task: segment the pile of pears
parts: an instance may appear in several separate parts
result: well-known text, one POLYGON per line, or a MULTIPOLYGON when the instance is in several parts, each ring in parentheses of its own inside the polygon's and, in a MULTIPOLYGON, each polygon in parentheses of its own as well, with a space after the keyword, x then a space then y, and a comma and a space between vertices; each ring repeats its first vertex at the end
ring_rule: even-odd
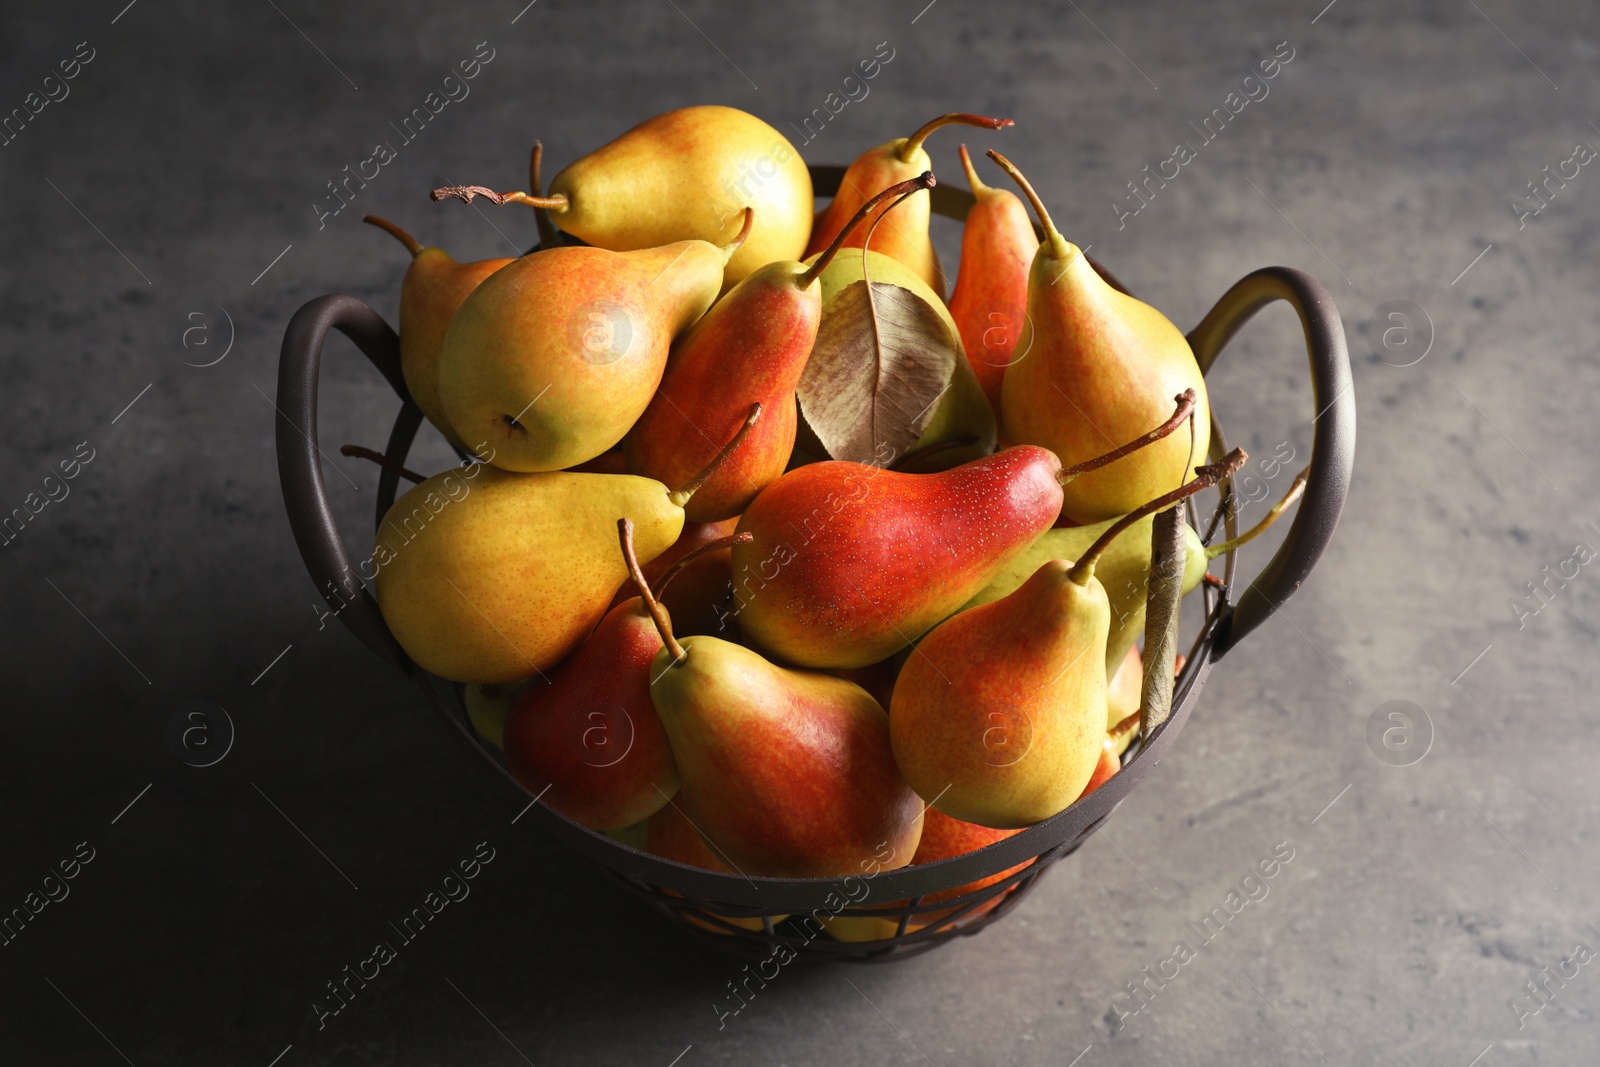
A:
MULTIPOLYGON (((434 200, 483 198, 537 213, 540 247, 518 258, 459 262, 378 218, 413 254, 400 289, 400 342, 405 383, 421 411, 460 453, 462 465, 423 479, 394 504, 377 532, 375 594, 388 627, 418 667, 464 685, 468 715, 527 789, 570 820, 675 861, 748 876, 832 878, 934 861, 984 846, 1058 813, 1114 774, 1138 724, 1143 623, 1153 516, 1237 469, 1242 452, 1203 466, 1211 432, 1205 381, 1183 334, 1158 311, 1112 287, 1056 228, 1030 184, 1004 156, 988 153, 1031 202, 980 180, 964 145, 958 155, 974 196, 952 294, 929 238, 932 132, 957 124, 997 132, 1010 121, 950 114, 864 153, 845 171, 838 195, 818 213, 807 165, 779 132, 757 117, 729 107, 699 105, 654 117, 568 166, 541 190, 536 146, 529 190, 501 194, 475 185, 433 191, 434 200), (851 355, 862 434, 838 434, 837 374, 802 389, 809 359, 824 346, 851 355), (872 444, 871 455, 827 446, 845 437, 872 444), (934 399, 911 411, 901 387, 934 399)), ((1240 541, 1208 547, 1189 529, 1185 592, 1205 579, 1208 561, 1240 541)), ((829 927, 841 938, 886 935, 866 921, 829 927)))

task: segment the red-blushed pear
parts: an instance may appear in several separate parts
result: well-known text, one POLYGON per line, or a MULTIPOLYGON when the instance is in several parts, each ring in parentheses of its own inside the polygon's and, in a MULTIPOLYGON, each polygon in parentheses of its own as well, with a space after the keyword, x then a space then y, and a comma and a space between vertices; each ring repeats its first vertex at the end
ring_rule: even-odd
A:
POLYGON ((708 635, 676 639, 664 611, 655 613, 665 646, 652 663, 651 696, 677 758, 683 812, 734 868, 744 874, 780 877, 834 877, 860 873, 862 860, 877 857, 880 870, 909 863, 920 835, 923 805, 902 780, 890 753, 887 717, 878 703, 861 687, 826 674, 781 668, 746 647, 708 635))
MULTIPOLYGON (((1012 120, 954 113, 934 118, 907 138, 898 138, 864 151, 845 171, 837 194, 815 220, 803 258, 808 258, 831 244, 874 192, 931 170, 931 161, 922 144, 928 135, 944 125, 957 124, 995 129, 1013 125, 1012 120)), ((889 215, 871 236, 871 248, 896 260, 915 272, 942 300, 946 291, 944 276, 929 235, 931 196, 917 195, 903 204, 878 207, 872 216, 889 215)), ((845 247, 867 247, 868 227, 862 227, 846 239, 845 247)))
POLYGON ((569 658, 550 671, 529 681, 516 698, 505 726, 506 765, 522 785, 563 815, 591 829, 606 831, 632 825, 656 813, 679 786, 671 747, 650 699, 650 665, 663 644, 652 617, 653 593, 639 572, 632 541, 633 523, 625 518, 617 523, 623 554, 640 594, 612 609, 569 658))
POLYGON ((623 442, 630 471, 675 485, 703 466, 719 446, 718 437, 744 417, 752 398, 761 402, 768 415, 686 507, 689 522, 711 522, 740 514, 759 491, 783 473, 794 447, 796 430, 796 388, 816 340, 822 309, 820 275, 829 266, 845 235, 856 231, 873 205, 935 184, 932 173, 926 173, 877 193, 819 259, 809 267, 795 260, 780 260, 762 266, 727 293, 672 346, 670 360, 655 396, 623 442))
MULTIPOLYGON (((717 296, 724 263, 750 229, 748 212, 744 232, 723 249, 703 241, 686 241, 627 253, 582 246, 562 246, 529 253, 493 274, 465 300, 449 325, 439 362, 439 398, 446 417, 462 440, 489 443, 495 465, 513 471, 556 471, 587 462, 616 446, 648 405, 664 372, 671 341, 701 317, 717 296)), ((729 427, 707 427, 707 433, 724 434, 729 427)))
POLYGON ((1193 396, 1185 396, 1170 421, 1103 456, 1064 471, 1053 452, 1032 446, 1015 447, 938 473, 911 474, 843 461, 810 464, 790 471, 763 491, 740 518, 739 531, 753 533, 752 542, 733 548, 734 598, 743 635, 758 647, 787 663, 819 668, 857 668, 889 658, 968 601, 1052 525, 1061 507, 1062 485, 1172 433, 1188 416, 1193 396))
MULTIPOLYGON (((422 668, 452 681, 487 683, 516 681, 546 671, 567 656, 599 623, 627 570, 615 547, 617 515, 632 517, 636 526, 636 545, 641 558, 653 559, 677 541, 683 526, 683 505, 701 481, 715 472, 717 459, 690 483, 674 491, 654 480, 636 476, 565 472, 514 473, 483 463, 450 470, 423 481, 394 503, 378 528, 373 555, 378 603, 386 624, 406 653, 422 668)), ((738 445, 736 434, 719 457, 738 445)), ((750 423, 759 415, 759 405, 752 405, 750 423)))
MULTIPOLYGON (((1019 830, 995 829, 957 820, 931 807, 925 812, 923 831, 912 865, 930 863, 974 851, 1016 834, 1019 830)), ((826 923, 827 933, 842 941, 878 940, 896 936, 899 920, 880 916, 852 916, 848 911, 826 923)), ((1029 865, 1025 862, 990 876, 924 896, 920 903, 930 904, 961 897, 1000 882, 1029 865)), ((939 923, 969 906, 963 903, 954 907, 913 913, 907 921, 906 932, 912 932, 939 923)), ((966 911, 957 922, 963 924, 995 908, 1004 897, 1003 893, 966 911)), ((909 899, 882 906, 909 905, 909 899)))
MULTIPOLYGON (((1093 574, 1100 554, 1121 530, 1113 525, 1077 562, 1049 561, 1010 596, 960 612, 925 636, 902 668, 891 703, 891 731, 897 764, 916 791, 941 811, 956 818, 996 828, 1020 828, 1057 814, 1081 795, 1101 757, 1106 731, 1107 681, 1104 658, 1110 612, 1106 592, 1093 574)), ((1211 485, 1243 463, 1245 455, 1237 449, 1218 464, 1196 469, 1196 479, 1128 514, 1118 525, 1129 525, 1211 485)))
POLYGON ((402 372, 407 388, 424 415, 455 447, 467 452, 470 448, 454 430, 443 412, 438 389, 438 367, 446 331, 456 311, 483 280, 513 261, 506 257, 459 263, 441 248, 422 245, 404 230, 385 219, 368 214, 362 220, 391 234, 409 250, 413 257, 402 281, 399 312, 399 329, 402 372))
POLYGON ((1001 431, 1007 440, 1050 448, 1068 465, 1095 454, 1126 435, 1157 420, 1173 394, 1192 389, 1197 397, 1193 434, 1177 435, 1080 480, 1066 490, 1062 514, 1078 523, 1090 523, 1117 517, 1183 481, 1189 468, 1203 460, 1210 440, 1210 415, 1204 379, 1184 334, 1156 309, 1109 286, 1081 253, 1056 230, 1037 194, 1010 161, 991 150, 988 154, 1016 180, 1033 205, 1046 234, 1029 270, 1027 314, 1033 330, 1027 356, 1009 365, 1001 388, 1001 431))
POLYGON ((959 151, 976 202, 966 217, 963 229, 960 267, 948 308, 959 329, 966 356, 997 416, 1001 408, 1001 383, 1020 341, 1023 355, 1028 352, 1027 306, 1029 269, 1040 244, 1022 200, 1008 191, 983 184, 973 167, 965 144, 959 151))

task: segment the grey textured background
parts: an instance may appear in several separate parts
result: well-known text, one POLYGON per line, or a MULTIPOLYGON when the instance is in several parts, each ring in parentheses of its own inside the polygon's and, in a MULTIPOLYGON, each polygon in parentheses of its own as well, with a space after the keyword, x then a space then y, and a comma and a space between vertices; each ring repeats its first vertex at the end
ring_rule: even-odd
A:
MULTIPOLYGON (((62 2, 0 12, 0 111, 15 107, 84 39, 96 57, 0 156, 0 508, 16 506, 83 440, 96 457, 0 557, 6 714, 0 744, 0 909, 10 910, 83 840, 96 857, 0 956, 0 1061, 22 1064, 516 1063, 965 1064, 1588 1064, 1600 1057, 1594 967, 1585 967, 1522 1025, 1509 1001, 1581 943, 1600 950, 1593 694, 1600 581, 1586 568, 1520 629, 1510 601, 1595 533, 1596 258, 1600 171, 1590 164, 1521 229, 1509 204, 1582 141, 1600 147, 1600 11, 1585 0, 1289 3, 861 4, 560 3, 419 4, 62 2), (884 40, 896 57, 802 154, 838 163, 947 109, 1014 116, 1016 129, 966 139, 1000 146, 1031 174, 1064 230, 1186 329, 1235 278, 1266 263, 1296 265, 1322 278, 1339 303, 1350 339, 1361 418, 1357 474, 1339 535, 1314 578, 1277 619, 1219 666, 1176 749, 1093 842, 1054 872, 1016 914, 982 935, 894 968, 790 968, 720 1032, 713 1007, 738 967, 659 921, 601 874, 520 824, 400 680, 335 626, 319 632, 314 592, 289 538, 273 466, 271 393, 282 326, 305 299, 343 289, 393 317, 404 254, 358 215, 384 213, 466 259, 532 243, 529 214, 428 203, 430 186, 469 180, 516 187, 534 136, 554 169, 660 109, 708 101, 748 108, 787 131, 884 40), (483 839, 498 851, 473 888, 319 1033, 312 1000, 483 839), (346 211, 319 230, 312 202, 484 40, 496 58, 346 211), (1284 40, 1296 57, 1214 143, 1120 231, 1110 204, 1284 40), (1287 869, 1137 1015, 1118 1021, 1119 995, 1281 841, 1295 849, 1287 869), (174 708, 196 697, 225 705, 238 732, 226 760, 201 770, 174 759, 165 731, 174 708), (1427 757, 1407 768, 1380 764, 1365 740, 1373 710, 1396 698, 1425 708, 1435 732, 1427 757), (1371 349, 1374 308, 1404 298, 1425 307, 1436 334, 1422 363, 1389 367, 1371 349)), ((1264 456, 1285 440, 1305 456, 1311 408, 1294 316, 1279 306, 1246 330, 1215 372, 1212 399, 1233 440, 1264 456)), ((324 370, 322 440, 381 444, 395 403, 355 350, 335 340, 324 370)), ((340 459, 331 491, 354 544, 369 521, 374 470, 340 459)), ((931 141, 936 167, 959 184, 955 131, 931 141)), ((941 224, 937 240, 953 265, 960 233, 941 224)), ((432 438, 414 465, 436 468, 446 455, 432 438)))

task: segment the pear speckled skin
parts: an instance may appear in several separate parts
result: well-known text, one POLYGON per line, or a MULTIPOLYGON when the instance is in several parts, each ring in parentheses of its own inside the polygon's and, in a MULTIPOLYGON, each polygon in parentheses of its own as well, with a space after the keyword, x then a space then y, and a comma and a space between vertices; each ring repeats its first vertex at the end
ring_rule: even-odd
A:
POLYGON ((812 464, 790 471, 764 491, 741 517, 738 530, 753 533, 753 541, 735 546, 732 557, 735 603, 742 632, 754 645, 787 663, 822 668, 862 667, 890 657, 966 602, 1051 525, 1060 507, 1059 462, 1048 450, 1021 446, 940 473, 912 475, 845 461, 812 464))
POLYGON ((444 412, 459 438, 475 447, 487 440, 496 466, 515 471, 556 471, 588 461, 616 446, 647 406, 662 376, 672 339, 702 316, 717 295, 726 252, 708 243, 696 240, 622 253, 578 246, 559 247, 529 254, 490 276, 462 303, 446 334, 439 367, 439 393, 444 412))
POLYGON ((422 668, 449 680, 484 683, 513 681, 546 670, 566 656, 598 623, 627 572, 615 538, 618 516, 633 519, 637 555, 650 561, 677 540, 683 525, 683 511, 669 500, 667 488, 654 480, 625 475, 554 473, 517 474, 480 464, 439 474, 412 488, 393 505, 378 530, 374 555, 377 597, 385 622, 407 654, 422 668))
POLYGON ((552 180, 548 194, 567 196, 570 206, 550 212, 558 227, 592 245, 618 251, 647 248, 685 239, 701 239, 720 246, 738 234, 746 206, 755 211, 751 233, 725 266, 722 292, 770 261, 800 259, 812 224, 814 199, 808 167, 789 141, 771 125, 741 110, 715 105, 682 108, 653 117, 565 168, 552 180))
POLYGON ((803 265, 789 259, 766 265, 742 281, 675 342, 659 390, 623 443, 630 471, 680 486, 706 467, 743 424, 754 401, 762 404, 761 414, 744 439, 685 506, 690 522, 712 522, 738 515, 761 489, 781 475, 793 450, 797 419, 795 390, 814 343, 821 314, 821 285, 800 286, 803 265))
POLYGON ((1104 589, 1092 575, 1082 586, 1070 577, 1070 563, 1051 560, 1009 597, 961 612, 934 629, 906 662, 896 683, 890 714, 895 760, 914 789, 944 814, 994 828, 1021 828, 1057 814, 1081 795, 1098 761, 1106 734, 1107 683, 1103 656, 1109 609, 1104 589))
POLYGON ((612 608, 572 655, 546 674, 530 679, 515 701, 505 726, 504 745, 508 768, 523 786, 563 815, 591 829, 606 831, 633 825, 655 814, 678 788, 675 760, 650 696, 651 662, 662 646, 660 635, 638 596, 612 608))
POLYGON ((1204 379, 1184 335, 1161 312, 1108 286, 1075 246, 1053 233, 1040 247, 1030 268, 1028 314, 1032 327, 1031 348, 1008 367, 1002 385, 1002 431, 1008 441, 1041 445, 1057 453, 1065 467, 1089 460, 1151 426, 1160 426, 1171 413, 1172 398, 1187 389, 1196 390, 1193 435, 1185 428, 1099 470, 1078 478, 1065 487, 1063 514, 1077 523, 1092 523, 1119 516, 1180 486, 1193 466, 1203 463, 1210 438, 1209 406, 1204 379))
POLYGON ((502 258, 459 263, 438 247, 424 247, 417 252, 402 281, 399 312, 401 368, 409 392, 425 416, 456 447, 468 452, 476 442, 466 443, 451 426, 439 400, 438 368, 445 335, 455 313, 481 282, 513 260, 502 258))
POLYGON ((692 636, 681 642, 687 656, 675 666, 669 649, 658 654, 653 669, 652 695, 677 757, 681 787, 678 801, 691 821, 743 874, 790 878, 860 876, 909 864, 920 839, 923 805, 901 777, 890 751, 888 720, 881 706, 858 685, 824 674, 786 669, 739 645, 708 636, 692 636))

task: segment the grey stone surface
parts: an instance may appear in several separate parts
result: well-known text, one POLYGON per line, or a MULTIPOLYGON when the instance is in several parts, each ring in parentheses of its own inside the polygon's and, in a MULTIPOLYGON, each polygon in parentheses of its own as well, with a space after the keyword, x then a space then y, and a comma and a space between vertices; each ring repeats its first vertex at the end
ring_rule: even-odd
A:
MULTIPOLYGON (((1510 603, 1595 533, 1599 170, 1588 164, 1521 226, 1511 205, 1581 142, 1600 147, 1600 14, 1590 2, 1369 3, 1081 4, 573 4, 231 4, 67 0, 0 10, 0 112, 10 112, 85 40, 94 57, 0 154, 0 506, 9 511, 84 441, 95 457, 0 556, 6 707, 0 751, 0 910, 18 906, 83 841, 95 857, 0 955, 0 1061, 21 1064, 619 1063, 1250 1064, 1590 1064, 1600 1058, 1594 966, 1548 986, 1548 1007, 1519 1019, 1510 1002, 1581 944, 1598 949, 1595 654, 1600 582, 1587 567, 1521 624, 1510 603), (787 130, 884 40, 896 57, 802 152, 838 163, 947 109, 1014 115, 1017 128, 991 137, 1033 176, 1063 229, 1185 328, 1248 269, 1279 262, 1317 274, 1337 298, 1351 342, 1361 422, 1357 476, 1333 550, 1285 612, 1219 665, 1173 755, 1016 914, 982 935, 893 968, 791 968, 720 1031, 713 1008, 737 966, 661 923, 607 878, 522 824, 398 679, 337 627, 319 630, 314 592, 290 540, 276 483, 271 396, 281 328, 306 298, 342 289, 393 315, 403 255, 358 215, 379 211, 468 257, 532 242, 526 214, 428 204, 427 188, 464 179, 515 186, 534 136, 557 167, 651 113, 699 101, 746 107, 787 130), (472 891, 319 1031, 312 1001, 483 839, 497 851, 472 891), (344 211, 319 228, 314 202, 483 40, 494 60, 344 211), (1285 40, 1293 61, 1123 228, 1111 204, 1285 40), (1125 993, 1282 841, 1295 853, 1269 890, 1127 1019, 1125 993), (228 757, 208 769, 182 765, 167 746, 168 718, 192 698, 224 705, 237 731, 228 757), (1432 749, 1414 766, 1388 767, 1367 747, 1368 718, 1389 700, 1412 700, 1432 719, 1432 749), (1435 336, 1421 363, 1392 367, 1374 354, 1374 308, 1397 299, 1426 308, 1435 336)), ((1284 441, 1305 456, 1312 415, 1295 320, 1280 307, 1247 329, 1218 365, 1211 396, 1233 440, 1264 456, 1284 441)), ((351 347, 334 343, 321 396, 324 441, 380 443, 394 401, 351 347)), ((347 531, 369 523, 374 471, 342 458, 328 478, 347 531)), ((958 181, 953 132, 934 139, 935 164, 958 181)), ((953 265, 960 234, 941 224, 936 237, 953 265)), ((431 440, 415 463, 437 467, 446 453, 431 440)))

